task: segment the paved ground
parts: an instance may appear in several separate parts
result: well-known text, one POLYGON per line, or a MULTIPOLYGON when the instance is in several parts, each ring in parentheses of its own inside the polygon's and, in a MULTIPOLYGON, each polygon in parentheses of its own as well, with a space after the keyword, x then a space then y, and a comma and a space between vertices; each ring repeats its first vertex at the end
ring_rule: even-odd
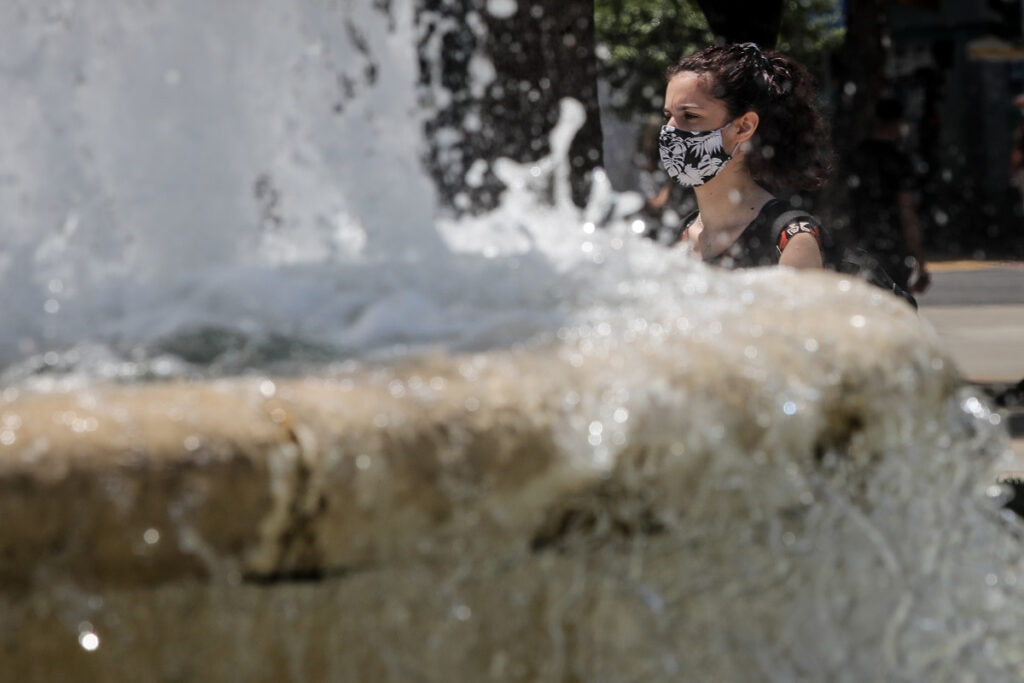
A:
POLYGON ((918 299, 921 306, 1019 305, 1024 305, 1024 262, 949 261, 929 264, 934 278, 930 289, 918 299))
MULTIPOLYGON (((928 292, 918 297, 921 316, 931 323, 946 342, 963 375, 969 380, 996 392, 1024 380, 1024 262, 993 262, 961 261, 931 264, 933 283, 928 292)), ((1024 476, 1024 405, 1001 410, 1010 429, 1015 451, 1021 464, 1021 470, 1011 474, 1024 476)))
POLYGON ((964 376, 977 383, 1014 383, 1024 377, 1024 305, 1009 305, 931 306, 921 302, 920 315, 933 325, 942 337, 964 376))

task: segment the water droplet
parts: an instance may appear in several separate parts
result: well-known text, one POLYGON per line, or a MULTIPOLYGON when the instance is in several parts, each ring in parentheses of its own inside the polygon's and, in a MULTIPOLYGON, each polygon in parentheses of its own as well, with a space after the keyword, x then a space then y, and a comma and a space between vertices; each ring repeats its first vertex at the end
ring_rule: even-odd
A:
POLYGON ((364 471, 369 469, 372 463, 371 457, 366 454, 361 454, 356 457, 355 461, 356 467, 360 470, 364 471))
POLYGON ((470 619, 472 615, 471 609, 467 605, 461 604, 453 607, 452 614, 458 621, 466 621, 470 619))
POLYGON ((983 419, 987 419, 989 412, 987 409, 978 398, 972 396, 964 400, 961 404, 961 409, 976 418, 983 419))
POLYGON ((851 317, 850 319, 850 323, 853 327, 858 328, 862 328, 866 325, 866 320, 864 316, 858 314, 851 317))
POLYGON ((783 404, 782 408, 783 412, 787 415, 794 415, 797 411, 797 407, 795 403, 791 401, 788 401, 783 404))
POLYGON ((837 284, 838 291, 844 292, 848 292, 851 288, 851 282, 845 279, 841 279, 837 284))
POLYGON ((809 352, 813 352, 818 351, 819 345, 816 339, 811 338, 806 340, 804 344, 804 348, 809 352))
POLYGON ((620 424, 624 423, 628 420, 629 416, 629 411, 623 407, 619 407, 614 411, 613 416, 614 421, 620 424))
POLYGON ((472 412, 476 411, 480 407, 480 403, 478 399, 474 397, 470 397, 466 399, 464 406, 467 411, 472 412))
POLYGON ((96 633, 87 630, 80 633, 78 640, 81 647, 85 650, 89 652, 97 650, 100 644, 100 639, 96 633))
POLYGON ((638 219, 631 222, 631 229, 634 234, 640 235, 644 233, 646 229, 646 223, 642 220, 638 219))
POLYGON ((267 398, 273 397, 276 392, 276 387, 273 381, 266 379, 261 381, 259 385, 259 390, 262 395, 267 398))
POLYGON ((160 532, 155 528, 148 528, 143 534, 143 539, 146 543, 150 545, 154 545, 158 543, 160 539, 160 532))

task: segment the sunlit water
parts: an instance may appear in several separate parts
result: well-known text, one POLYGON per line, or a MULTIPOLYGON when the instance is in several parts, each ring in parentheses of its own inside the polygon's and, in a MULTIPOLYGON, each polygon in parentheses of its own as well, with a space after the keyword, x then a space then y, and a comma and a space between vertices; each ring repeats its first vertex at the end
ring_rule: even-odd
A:
MULTIPOLYGON (((358 638, 331 615, 359 602, 327 581, 321 592, 282 587, 280 610, 298 610, 316 623, 283 636, 296 662, 324 636, 385 642, 378 680, 404 680, 422 652, 459 651, 474 623, 519 622, 543 592, 546 628, 508 637, 535 644, 533 656, 504 639, 472 645, 495 680, 712 680, 1015 680, 1024 665, 1021 529, 998 505, 1005 494, 993 481, 1007 445, 999 420, 975 394, 948 392, 948 367, 934 337, 895 299, 836 278, 799 279, 785 272, 721 273, 639 237, 636 197, 613 192, 598 176, 589 206, 578 210, 568 199, 565 151, 582 113, 567 101, 548 158, 495 168, 509 187, 498 210, 478 218, 444 219, 420 165, 423 89, 416 82, 415 15, 407 4, 249 2, 244 12, 196 0, 159 8, 142 3, 17 3, 0 4, 7 48, 0 57, 0 79, 10 104, 0 109, 1 286, 5 294, 0 349, 5 401, 27 394, 89 388, 104 380, 290 375, 346 378, 374 366, 378 383, 402 377, 392 363, 468 353, 514 375, 516 351, 549 352, 556 363, 588 371, 586 382, 566 389, 554 423, 562 455, 591 486, 564 504, 566 518, 586 521, 497 552, 469 531, 453 549, 461 559, 407 568, 392 582, 358 579, 401 600, 436 644, 401 642, 401 618, 368 612, 358 638), (921 346, 857 369, 842 366, 880 340, 916 337, 921 346), (837 416, 847 398, 870 420, 826 444, 814 440, 837 416), (489 580, 507 591, 499 599, 486 586, 489 580)), ((117 631, 134 597, 97 596, 62 580, 48 589, 71 648, 129 652, 140 635, 117 631)), ((260 667, 236 662, 257 646, 243 635, 274 636, 245 621, 251 593, 236 594, 216 583, 197 616, 243 673, 260 667)), ((192 636, 176 638, 169 622, 161 670, 170 678, 194 666, 192 636)), ((147 619, 179 614, 176 586, 160 587, 147 619)), ((341 680, 351 664, 341 648, 325 658, 341 680)), ((483 84, 491 73, 482 53, 473 69, 483 84)), ((232 575, 212 558, 211 572, 232 575)))

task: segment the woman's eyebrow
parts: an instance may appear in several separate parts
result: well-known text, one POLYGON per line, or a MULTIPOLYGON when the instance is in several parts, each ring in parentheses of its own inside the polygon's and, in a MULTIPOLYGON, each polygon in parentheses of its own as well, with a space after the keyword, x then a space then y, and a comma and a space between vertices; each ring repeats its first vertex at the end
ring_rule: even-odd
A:
MULTIPOLYGON (((704 109, 700 105, 694 104, 680 104, 675 106, 675 111, 682 112, 688 109, 704 109)), ((664 108, 662 113, 667 116, 671 116, 672 112, 668 108, 664 108)))

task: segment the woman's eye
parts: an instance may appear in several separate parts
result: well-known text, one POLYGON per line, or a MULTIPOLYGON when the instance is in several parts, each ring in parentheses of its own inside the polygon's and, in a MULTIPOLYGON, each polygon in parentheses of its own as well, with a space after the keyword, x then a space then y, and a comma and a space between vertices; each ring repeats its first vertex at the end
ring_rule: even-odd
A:
POLYGON ((685 113, 683 118, 686 120, 694 120, 700 117, 692 113, 686 112, 688 113, 685 113))

